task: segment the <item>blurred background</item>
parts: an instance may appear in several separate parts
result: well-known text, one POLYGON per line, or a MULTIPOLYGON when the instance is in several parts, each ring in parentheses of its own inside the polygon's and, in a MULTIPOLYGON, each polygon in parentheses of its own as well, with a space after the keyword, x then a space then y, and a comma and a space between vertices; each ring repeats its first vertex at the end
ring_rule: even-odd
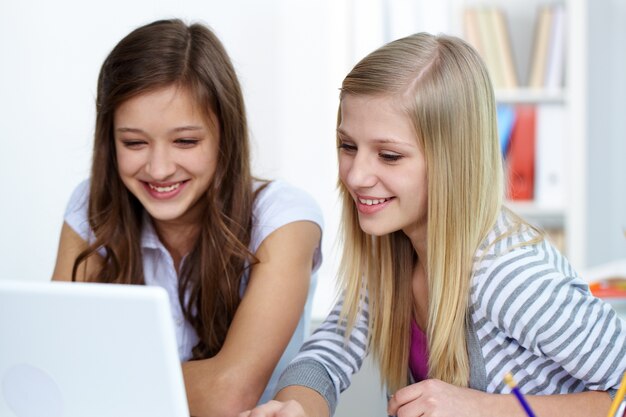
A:
MULTIPOLYGON (((213 28, 230 53, 244 89, 252 134, 254 174, 268 178, 282 178, 309 191, 323 208, 326 224, 323 245, 325 259, 316 293, 314 316, 318 322, 332 305, 338 249, 335 245, 339 209, 336 196, 336 154, 334 134, 339 88, 342 78, 362 56, 386 42, 418 31, 449 33, 465 37, 482 53, 497 87, 502 147, 510 182, 530 174, 525 194, 509 194, 511 207, 547 230, 577 268, 589 277, 601 270, 606 274, 624 274, 626 210, 626 0, 544 2, 540 0, 443 0, 436 2, 421 0, 151 0, 92 2, 77 1, 0 0, 0 177, 4 182, 0 205, 0 279, 48 280, 52 272, 65 205, 74 186, 89 175, 94 118, 95 86, 100 65, 113 46, 132 29, 156 19, 177 17, 189 22, 202 22, 213 28), (527 149, 533 156, 520 164, 516 149, 527 149), (524 135, 525 113, 533 115, 524 135)), ((378 395, 343 407, 354 412, 357 403, 369 414, 375 406, 384 411, 384 402, 378 395)))
MULTIPOLYGON (((243 87, 251 128, 254 174, 267 178, 282 178, 309 191, 323 207, 326 225, 323 241, 325 261, 321 273, 314 316, 323 317, 332 302, 334 273, 333 248, 337 227, 335 123, 340 82, 357 59, 393 36, 385 26, 383 2, 376 1, 323 0, 319 1, 255 0, 209 1, 132 1, 84 2, 76 0, 44 1, 29 0, 17 2, 3 0, 0 4, 0 99, 0 177, 6 179, 0 206, 0 257, 3 267, 0 279, 48 280, 52 273, 64 210, 73 187, 89 175, 95 115, 96 80, 101 63, 116 43, 132 29, 156 19, 177 17, 189 22, 201 22, 210 26, 224 43, 234 63, 243 87)), ((417 2, 404 31, 409 34, 419 28, 437 31, 445 29, 445 6, 431 6, 428 14, 417 2)))
MULTIPOLYGON (((77 0, 1 2, 0 7, 0 177, 5 180, 0 207, 0 255, 3 267, 0 279, 47 280, 51 275, 65 205, 74 186, 89 174, 94 118, 95 87, 99 66, 112 47, 133 28, 159 18, 179 17, 188 22, 200 21, 212 27, 225 44, 243 84, 253 141, 253 165, 255 174, 269 178, 282 178, 308 190, 323 207, 326 223, 324 239, 325 262, 321 272, 314 315, 322 317, 332 301, 337 248, 333 246, 337 230, 336 167, 334 132, 339 87, 343 77, 363 55, 388 41, 417 31, 444 32, 466 37, 484 54, 496 85, 499 104, 515 108, 520 105, 536 107, 535 187, 540 187, 546 166, 557 167, 560 184, 552 185, 549 199, 544 191, 510 201, 513 208, 550 231, 580 271, 626 258, 626 163, 626 116, 626 3, 622 0, 572 0, 563 2, 446 0, 438 2, 399 0, 330 0, 134 1, 82 2, 77 0), (563 5, 562 32, 560 43, 560 53, 552 52, 557 63, 557 84, 530 86, 533 67, 537 65, 542 9, 563 5), (492 30, 484 14, 495 11, 504 17, 504 57, 513 61, 516 80, 514 85, 499 84, 488 39, 503 37, 492 30), (552 134, 546 139, 539 130, 544 124, 552 134), (552 115, 542 116, 545 108, 553 110, 552 115)), ((516 141, 513 127, 510 134, 511 146, 516 141)))

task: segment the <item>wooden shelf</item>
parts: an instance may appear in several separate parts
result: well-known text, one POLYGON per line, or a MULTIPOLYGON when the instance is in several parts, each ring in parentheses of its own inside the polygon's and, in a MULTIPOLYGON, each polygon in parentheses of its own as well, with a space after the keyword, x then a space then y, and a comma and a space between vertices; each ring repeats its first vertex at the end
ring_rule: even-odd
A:
POLYGON ((495 93, 496 100, 500 103, 509 103, 513 104, 518 103, 523 104, 527 103, 532 104, 550 103, 555 104, 564 104, 567 100, 565 89, 551 90, 546 90, 527 88, 517 88, 519 89, 507 90, 496 90, 495 93))
POLYGON ((532 223, 545 229, 565 229, 566 210, 565 208, 545 206, 539 205, 532 201, 506 201, 505 205, 517 214, 532 223))

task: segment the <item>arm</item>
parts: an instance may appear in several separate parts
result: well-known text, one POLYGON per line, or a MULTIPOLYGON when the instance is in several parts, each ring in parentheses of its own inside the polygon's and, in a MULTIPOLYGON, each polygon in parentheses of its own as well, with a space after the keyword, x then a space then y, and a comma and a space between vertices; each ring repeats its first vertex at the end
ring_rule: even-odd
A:
POLYGON ((367 353, 368 324, 369 316, 367 298, 363 304, 361 311, 346 343, 345 334, 345 326, 338 320, 344 299, 340 299, 323 323, 303 345, 299 353, 283 373, 277 387, 278 393, 273 401, 241 414, 241 417, 270 417, 274 416, 289 417, 325 417, 333 415, 337 404, 339 394, 349 387, 352 375, 359 370, 367 353))
POLYGON ((316 391, 306 387, 300 386, 289 386, 280 391, 277 395, 275 399, 254 409, 240 413, 238 417, 272 417, 276 416, 287 417, 329 417, 329 412, 326 400, 316 391))
MULTIPOLYGON (((515 397, 511 394, 491 394, 467 388, 462 388, 451 385, 438 380, 426 380, 406 387, 396 392, 389 401, 388 408, 389 415, 406 417, 410 416, 471 417, 499 417, 503 416, 518 417, 528 417, 515 397)), ((604 417, 610 406, 611 402, 610 396, 605 392, 582 392, 573 394, 524 396, 537 416, 568 417, 604 417)))
MULTIPOLYGON (((88 247, 87 242, 82 239, 65 221, 62 226, 56 262, 52 277, 52 281, 72 281, 72 271, 75 260, 80 253, 88 247)), ((87 278, 95 276, 102 264, 99 255, 94 255, 81 265, 77 272, 77 281, 85 281, 87 278)))
POLYGON ((496 261, 487 270, 477 291, 472 295, 475 308, 473 322, 484 321, 482 332, 489 332, 495 340, 484 339, 485 343, 496 343, 501 345, 500 351, 504 353, 485 361, 487 379, 490 383, 489 392, 508 392, 503 377, 506 372, 512 373, 523 393, 544 395, 588 391, 608 392, 613 395, 621 380, 626 364, 626 327, 609 305, 591 295, 587 286, 561 256, 547 242, 536 247, 526 250, 516 250, 496 261), (532 359, 535 366, 524 366, 532 359))
POLYGON ((277 393, 275 399, 280 402, 284 402, 292 400, 301 406, 306 416, 315 417, 329 417, 329 412, 328 405, 325 399, 315 390, 302 386, 289 386, 277 393))
POLYGON ((308 292, 314 253, 320 241, 321 232, 317 225, 308 221, 297 221, 281 227, 272 233, 264 240, 255 254, 259 262, 252 267, 249 283, 229 330, 223 346, 219 353, 212 358, 184 363, 183 370, 191 414, 199 416, 217 416, 234 415, 255 405, 260 397, 275 367, 290 339, 301 316, 308 292))
POLYGON ((498 415, 525 416, 524 412, 514 396, 510 395, 502 376, 508 371, 517 373, 516 379, 537 416, 584 416, 605 415, 611 400, 609 394, 618 385, 626 365, 624 352, 626 341, 622 323, 608 306, 590 295, 584 283, 553 248, 544 246, 527 249, 517 249, 495 260, 484 259, 484 273, 479 276, 472 294, 472 321, 481 323, 482 341, 491 347, 487 353, 483 352, 487 380, 485 389, 490 393, 453 386, 437 380, 427 380, 402 389, 395 393, 389 404, 389 413, 405 416, 423 412, 427 416, 435 410, 443 416, 451 415, 482 416, 498 415))

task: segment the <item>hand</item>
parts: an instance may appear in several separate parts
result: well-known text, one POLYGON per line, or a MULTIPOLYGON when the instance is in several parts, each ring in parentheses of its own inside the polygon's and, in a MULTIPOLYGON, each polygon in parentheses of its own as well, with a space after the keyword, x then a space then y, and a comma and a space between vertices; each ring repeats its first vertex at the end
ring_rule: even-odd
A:
POLYGON ((473 389, 457 387, 439 380, 431 379, 408 386, 397 391, 390 399, 387 412, 390 416, 407 417, 415 417, 419 416, 430 417, 477 417, 486 408, 482 405, 490 395, 473 389))
POLYGON ((238 417, 307 417, 300 403, 294 400, 283 402, 272 400, 251 410, 240 413, 238 417))

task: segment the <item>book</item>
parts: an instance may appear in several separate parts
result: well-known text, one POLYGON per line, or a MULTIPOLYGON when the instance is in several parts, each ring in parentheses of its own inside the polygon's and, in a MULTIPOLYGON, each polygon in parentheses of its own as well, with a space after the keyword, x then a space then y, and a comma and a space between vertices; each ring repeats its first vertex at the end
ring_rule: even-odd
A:
POLYGON ((518 87, 519 83, 514 61, 507 19, 504 13, 501 9, 493 7, 489 11, 491 18, 491 23, 494 29, 494 37, 501 74, 503 82, 503 88, 508 89, 513 89, 518 87))
POLYGON ((544 79, 544 87, 548 89, 558 89, 563 87, 565 59, 565 33, 566 17, 565 6, 562 4, 556 4, 552 7, 551 18, 551 23, 549 44, 544 79))
POLYGON ((543 88, 546 69, 546 64, 547 60, 552 20, 552 7, 545 5, 538 8, 536 20, 530 71, 528 86, 532 88, 543 88))
POLYGON ((473 47, 474 47, 481 57, 485 60, 485 51, 480 39, 479 25, 478 21, 477 10, 474 8, 466 8, 463 12, 463 28, 465 40, 473 47))
POLYGON ((518 105, 516 109, 516 118, 511 135, 506 166, 507 171, 508 189, 507 197, 512 200, 529 200, 533 199, 534 193, 535 171, 535 138, 536 114, 534 105, 518 105))
POLYGON ((490 9, 484 7, 482 8, 476 9, 476 13, 478 25, 478 31, 480 40, 480 44, 484 52, 483 58, 487 67, 490 77, 495 88, 504 88, 505 84, 502 66, 499 57, 495 38, 496 36, 490 9))
POLYGON ((544 207, 565 208, 567 185, 566 165, 568 149, 565 136, 566 110, 561 104, 539 104, 536 109, 536 152, 535 199, 538 204, 544 207))
POLYGON ((515 109, 514 105, 506 104, 497 104, 497 126, 502 155, 505 157, 508 150, 511 134, 515 120, 515 109))

